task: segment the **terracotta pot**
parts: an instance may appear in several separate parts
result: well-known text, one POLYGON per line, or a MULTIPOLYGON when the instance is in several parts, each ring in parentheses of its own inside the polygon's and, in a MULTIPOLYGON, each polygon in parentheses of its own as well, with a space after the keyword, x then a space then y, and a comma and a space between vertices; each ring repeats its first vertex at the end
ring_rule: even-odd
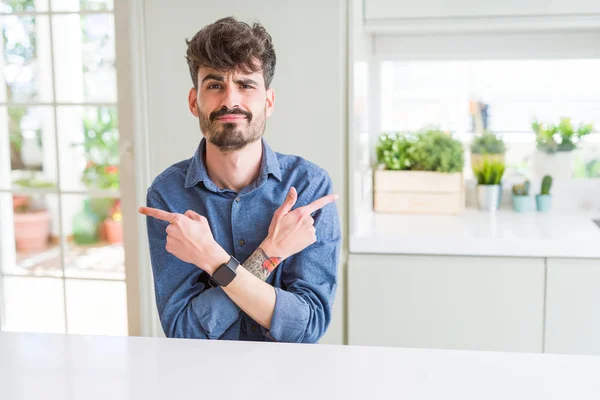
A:
POLYGON ((42 210, 31 212, 14 214, 15 232, 16 247, 18 251, 27 252, 31 252, 44 250, 47 246, 50 230, 50 213, 46 210, 42 210))
POLYGON ((107 241, 112 244, 123 243, 123 236, 122 221, 115 221, 107 218, 104 222, 104 232, 106 236, 107 241))

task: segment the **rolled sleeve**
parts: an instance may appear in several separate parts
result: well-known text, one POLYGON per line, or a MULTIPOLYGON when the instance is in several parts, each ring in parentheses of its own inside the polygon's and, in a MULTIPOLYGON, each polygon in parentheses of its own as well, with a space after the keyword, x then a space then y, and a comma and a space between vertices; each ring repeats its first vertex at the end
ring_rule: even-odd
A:
MULTIPOLYGON (((240 309, 225 293, 221 288, 213 288, 208 285, 208 275, 196 266, 185 262, 166 251, 166 229, 168 223, 148 216, 146 219, 157 306, 162 327, 166 337, 216 339, 220 338, 240 317, 240 309)), ((147 206, 173 212, 164 200, 149 192, 147 196, 147 206)))
MULTIPOLYGON (((317 241, 300 252, 284 261, 282 265, 282 288, 275 288, 276 296, 276 301, 270 329, 266 335, 272 339, 283 342, 310 343, 316 343, 325 333, 331 321, 333 304, 337 287, 337 272, 341 239, 339 220, 336 202, 327 205, 314 213, 313 218, 316 231, 317 241)), ((332 185, 329 177, 326 173, 322 180, 304 203, 309 203, 332 192, 332 185)))
POLYGON ((279 288, 275 288, 276 296, 276 301, 271 324, 271 328, 268 334, 274 340, 286 342, 301 342, 304 338, 306 330, 310 317, 310 308, 305 300, 301 297, 293 293, 283 290, 279 288))
POLYGON ((227 295, 220 287, 216 288, 209 288, 191 300, 192 308, 201 328, 209 338, 218 338, 222 336, 226 330, 240 318, 240 309, 227 295))

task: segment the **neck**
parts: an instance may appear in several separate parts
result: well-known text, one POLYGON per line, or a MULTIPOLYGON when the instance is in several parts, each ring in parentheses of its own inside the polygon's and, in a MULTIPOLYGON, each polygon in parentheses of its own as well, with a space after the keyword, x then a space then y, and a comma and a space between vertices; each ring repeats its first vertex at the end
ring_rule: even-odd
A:
POLYGON ((214 145, 206 140, 206 145, 205 164, 209 178, 221 189, 229 189, 238 193, 257 178, 260 170, 262 155, 262 140, 260 139, 240 150, 229 153, 223 153, 214 145))

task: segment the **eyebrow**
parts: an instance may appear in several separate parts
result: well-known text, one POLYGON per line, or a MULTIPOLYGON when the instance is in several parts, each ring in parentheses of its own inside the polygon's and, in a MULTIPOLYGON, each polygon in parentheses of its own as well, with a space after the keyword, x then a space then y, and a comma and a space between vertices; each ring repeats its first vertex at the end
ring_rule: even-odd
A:
MULTIPOLYGON (((202 83, 203 83, 208 80, 214 80, 220 82, 224 82, 225 80, 224 76, 222 75, 217 74, 213 73, 209 73, 202 79, 202 83)), ((247 85, 251 85, 258 86, 257 82, 251 79, 247 78, 243 78, 241 79, 236 79, 235 78, 234 83, 238 84, 247 85)))

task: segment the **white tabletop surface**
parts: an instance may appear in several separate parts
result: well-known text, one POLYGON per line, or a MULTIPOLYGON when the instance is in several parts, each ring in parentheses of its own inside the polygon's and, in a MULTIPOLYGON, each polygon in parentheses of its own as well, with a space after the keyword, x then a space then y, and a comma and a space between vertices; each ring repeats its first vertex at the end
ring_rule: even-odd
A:
POLYGON ((600 215, 577 213, 542 213, 536 212, 518 213, 507 210, 495 212, 486 212, 468 208, 463 214, 455 216, 447 215, 432 215, 364 213, 357 218, 356 227, 350 238, 350 253, 455 255, 482 256, 558 257, 600 258, 600 227, 593 223, 593 219, 600 219, 600 215))
POLYGON ((452 399, 469 400, 600 399, 600 357, 565 355, 508 353, 345 346, 145 338, 5 333, 0 333, 0 400, 131 399, 321 399, 452 399))

